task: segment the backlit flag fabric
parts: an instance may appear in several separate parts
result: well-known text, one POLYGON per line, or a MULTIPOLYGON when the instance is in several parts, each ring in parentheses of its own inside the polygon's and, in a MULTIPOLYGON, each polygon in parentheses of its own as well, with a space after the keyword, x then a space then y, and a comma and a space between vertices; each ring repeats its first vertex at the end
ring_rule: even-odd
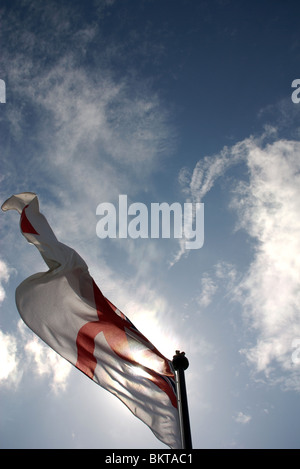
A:
POLYGON ((86 264, 76 251, 58 241, 46 219, 39 211, 39 203, 36 194, 27 192, 10 197, 2 206, 3 211, 14 209, 20 213, 20 228, 27 241, 36 246, 49 268, 47 272, 37 273, 24 280, 16 289, 16 304, 21 317, 30 329, 52 348, 98 384, 115 395, 140 419, 149 426, 157 438, 172 448, 181 448, 175 381, 172 363, 161 354, 134 326, 127 317, 116 308, 102 293, 90 275, 86 264))

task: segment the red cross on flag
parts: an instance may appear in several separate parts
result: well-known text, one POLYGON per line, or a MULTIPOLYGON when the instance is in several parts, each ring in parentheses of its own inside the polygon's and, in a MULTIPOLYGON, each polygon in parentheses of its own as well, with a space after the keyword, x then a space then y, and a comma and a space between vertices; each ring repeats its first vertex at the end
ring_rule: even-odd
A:
POLYGON ((179 420, 173 366, 134 326, 127 317, 116 308, 102 293, 90 275, 86 264, 76 251, 58 241, 46 219, 39 211, 39 203, 36 194, 27 192, 10 197, 2 206, 2 210, 16 209, 20 214, 20 228, 27 241, 36 246, 49 268, 47 272, 37 273, 24 280, 16 289, 16 303, 20 315, 29 328, 53 349, 102 387, 114 394, 140 419, 151 428, 156 437, 171 448, 181 448, 179 420))

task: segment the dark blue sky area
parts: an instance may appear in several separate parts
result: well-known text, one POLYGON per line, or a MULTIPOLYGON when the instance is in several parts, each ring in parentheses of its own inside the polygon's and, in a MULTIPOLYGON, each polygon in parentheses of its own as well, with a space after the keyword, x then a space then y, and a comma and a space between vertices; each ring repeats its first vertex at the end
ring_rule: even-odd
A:
MULTIPOLYGON (((203 153, 218 151, 227 138, 241 139, 256 129, 257 113, 264 107, 278 99, 289 97, 291 81, 297 76, 300 53, 298 15, 300 8, 295 2, 278 1, 274 2, 216 1, 204 2, 171 0, 166 2, 148 1, 132 1, 116 2, 109 10, 109 15, 103 14, 103 39, 109 41, 117 35, 122 45, 124 61, 120 60, 120 49, 116 48, 114 57, 113 47, 108 60, 116 75, 140 75, 141 81, 146 79, 166 102, 172 113, 172 104, 176 102, 176 124, 186 137, 184 147, 187 152, 186 140, 189 141, 189 150, 196 153, 195 160, 199 157, 199 143, 203 153)), ((90 20, 94 10, 85 4, 84 11, 90 20)))
MULTIPOLYGON (((80 50, 80 38, 73 33, 85 23, 91 27, 94 23, 100 26, 93 41, 77 58, 82 67, 102 70, 105 64, 120 79, 126 76, 152 87, 166 103, 171 115, 176 115, 176 125, 189 142, 191 152, 196 152, 195 161, 199 156, 197 149, 201 143, 201 152, 206 153, 217 151, 224 145, 224 139, 240 139, 249 134, 249 129, 254 131, 257 115, 261 108, 274 102, 274 98, 286 98, 291 93, 290 84, 297 75, 300 54, 299 27, 298 22, 300 7, 296 2, 278 1, 251 2, 239 1, 212 1, 208 2, 186 1, 146 1, 124 0, 105 7, 102 2, 90 1, 63 2, 63 8, 73 8, 65 27, 55 31, 55 15, 53 22, 53 35, 51 39, 57 38, 58 45, 80 50)), ((47 6, 44 18, 31 7, 30 16, 26 4, 20 9, 20 2, 10 2, 10 11, 20 18, 25 17, 28 30, 32 30, 42 38, 41 42, 37 41, 34 47, 40 66, 52 66, 56 59, 56 47, 45 53, 43 39, 47 44, 47 35, 50 30, 48 8, 53 8, 54 2, 47 6)), ((22 31, 18 31, 16 37, 21 38, 22 31)), ((186 141, 184 147, 187 152, 186 141)))

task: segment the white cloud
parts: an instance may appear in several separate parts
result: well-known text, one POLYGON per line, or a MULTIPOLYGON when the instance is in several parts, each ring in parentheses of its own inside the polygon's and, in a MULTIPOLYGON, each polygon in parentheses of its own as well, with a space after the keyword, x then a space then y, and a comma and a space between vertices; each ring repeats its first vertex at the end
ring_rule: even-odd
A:
POLYGON ((0 370, 0 384, 11 387, 11 386, 15 386, 18 382, 20 377, 20 371, 18 367, 19 362, 17 354, 17 342, 16 338, 12 335, 3 333, 0 329, 0 359, 1 363, 0 370))
POLYGON ((233 418, 236 422, 244 425, 250 422, 252 418, 250 415, 245 414, 242 412, 237 412, 235 416, 233 418))
POLYGON ((237 276, 237 274, 236 267, 232 264, 227 262, 221 261, 214 266, 215 270, 215 274, 217 278, 224 280, 228 283, 228 288, 231 288, 236 280, 237 276))
POLYGON ((96 207, 101 202, 116 202, 122 192, 132 198, 140 191, 147 192, 151 185, 151 173, 173 149, 174 137, 167 113, 157 94, 132 75, 125 75, 117 79, 107 64, 108 47, 101 38, 101 28, 96 22, 91 26, 82 22, 79 30, 70 19, 74 14, 73 8, 61 7, 59 16, 52 2, 44 8, 33 2, 31 13, 20 29, 18 22, 18 13, 10 22, 4 17, 3 31, 12 42, 18 41, 18 55, 7 38, 3 59, 10 79, 10 91, 15 101, 14 106, 8 107, 5 123, 13 137, 9 155, 5 156, 7 170, 3 187, 21 187, 16 192, 26 190, 37 192, 40 198, 42 208, 59 238, 72 244, 79 239, 96 241, 96 207), (41 27, 35 35, 31 32, 33 20, 41 16, 41 27), (93 60, 82 66, 86 50, 93 53, 93 60), (49 18, 48 33, 43 32, 42 24, 49 18), (47 64, 41 62, 41 49, 48 58, 47 64), (49 35, 49 25, 56 30, 55 38, 49 35), (14 24, 17 37, 11 32, 14 24), (20 144, 21 140, 26 142, 25 148, 20 144), (31 125, 28 129, 28 113, 31 125))
MULTIPOLYGON (((8 107, 5 124, 13 136, 9 155, 6 162, 8 169, 2 190, 6 187, 21 187, 16 192, 26 190, 38 192, 41 208, 59 239, 77 249, 84 246, 80 253, 88 260, 96 257, 91 252, 96 247, 98 261, 103 247, 96 236, 96 207, 101 202, 116 202, 120 193, 125 193, 131 199, 140 191, 147 192, 151 186, 152 171, 160 165, 162 156, 167 157, 173 148, 173 134, 166 111, 159 98, 145 83, 140 83, 133 72, 117 78, 109 67, 109 46, 102 40, 100 23, 94 22, 92 27, 82 20, 79 30, 74 17, 74 8, 62 7, 59 13, 52 2, 42 7, 35 2, 29 2, 32 14, 25 16, 20 29, 18 12, 11 19, 3 18, 2 33, 7 35, 4 57, 12 94, 15 100, 14 106, 8 107), (35 35, 33 31, 32 24, 38 19, 40 27, 35 35), (85 53, 90 53, 93 57, 84 64, 85 53), (51 28, 56 31, 55 38, 50 34, 51 28), (44 31, 42 26, 49 20, 47 27, 44 31), (21 140, 26 143, 25 148, 20 144, 21 140), (41 50, 46 60, 41 60, 41 50)), ((148 259, 153 263, 157 258, 156 245, 150 247, 148 259)), ((129 248, 129 255, 141 273, 137 249, 132 256, 129 248)), ((18 265, 27 266, 28 262, 19 262, 25 254, 19 252, 18 265)), ((117 247, 126 251, 128 244, 124 243, 117 247)), ((15 234, 17 250, 22 250, 18 242, 19 238, 15 234)), ((97 2, 102 7, 113 2, 97 2)), ((106 262, 101 258, 101 270, 106 262)), ((146 265, 145 256, 139 259, 146 265)), ((11 194, 3 194, 4 201, 11 194)), ((8 227, 9 238, 13 236, 8 227)))
POLYGON ((207 307, 212 301, 218 291, 223 287, 227 295, 235 286, 237 275, 236 268, 231 264, 223 261, 219 261, 216 265, 213 266, 212 273, 209 275, 208 273, 204 273, 201 280, 201 292, 197 299, 198 304, 202 307, 207 307))
MULTIPOLYGON (((211 190, 218 178, 222 177, 230 167, 242 161, 245 156, 248 149, 252 144, 252 138, 239 142, 232 147, 227 147, 225 146, 219 154, 211 156, 206 156, 198 161, 194 169, 190 180, 188 186, 184 188, 184 190, 194 202, 202 202, 207 193, 211 190)), ((180 177, 180 182, 185 181, 185 185, 187 182, 187 174, 185 171, 180 177)))
POLYGON ((249 360, 256 365, 258 371, 269 372, 275 361, 285 370, 292 370, 291 351, 292 340, 300 336, 300 280, 299 276, 300 264, 300 211, 298 203, 300 195, 300 162, 299 158, 300 142, 279 140, 262 148, 257 146, 250 149, 247 161, 250 174, 249 183, 240 185, 233 204, 238 211, 240 224, 256 241, 256 251, 254 259, 238 290, 239 296, 251 324, 258 334, 257 344, 245 352, 249 360))
POLYGON ((61 357, 53 350, 45 344, 26 326, 24 322, 20 319, 18 322, 18 333, 16 337, 19 343, 19 348, 22 349, 22 358, 24 366, 24 371, 47 377, 51 388, 54 393, 63 392, 66 388, 68 383, 68 379, 72 368, 71 364, 61 357))
POLYGON ((202 307, 206 307, 211 303, 212 299, 216 292, 218 287, 217 286, 213 279, 211 278, 206 274, 204 274, 201 281, 201 293, 199 297, 197 298, 198 304, 202 307))
POLYGON ((0 373, 0 385, 17 388, 21 383, 22 377, 31 373, 36 374, 40 376, 44 375, 48 377, 50 388, 56 393, 66 390, 70 373, 72 366, 65 360, 38 339, 27 327, 20 318, 18 322, 18 327, 15 334, 6 334, 0 330, 0 358, 1 362, 0 373))
POLYGON ((71 369, 71 364, 61 357, 53 350, 41 343, 41 342, 37 337, 33 337, 32 340, 28 341, 25 346, 25 350, 33 366, 33 370, 39 375, 44 375, 49 376, 51 380, 50 382, 52 390, 57 393, 66 389, 68 379, 71 369))
MULTIPOLYGON (((8 20, 4 16, 2 30, 6 35, 6 46, 3 57, 10 80, 10 88, 15 97, 19 96, 23 99, 13 107, 14 114, 7 113, 15 132, 19 137, 28 119, 26 112, 32 112, 34 124, 32 130, 39 145, 40 157, 57 172, 63 171, 63 176, 69 175, 68 186, 80 184, 87 177, 86 167, 94 167, 97 175, 98 185, 103 184, 112 190, 112 184, 106 183, 105 170, 114 168, 115 164, 123 166, 117 170, 123 170, 122 179, 115 174, 115 182, 121 183, 124 178, 124 168, 135 176, 143 175, 158 162, 162 154, 167 154, 172 146, 172 137, 165 110, 161 105, 158 96, 131 74, 117 79, 109 67, 109 46, 101 37, 101 24, 86 25, 82 17, 80 29, 74 20, 75 11, 73 7, 62 6, 58 15, 56 6, 52 2, 42 7, 33 2, 30 15, 26 17, 26 21, 19 19, 18 14, 8 20), (41 23, 41 27, 34 35, 31 30, 34 18, 41 23), (93 55, 92 68, 89 61, 82 65, 88 50, 93 55), (41 50, 47 57, 51 67, 40 59, 41 50), (16 48, 9 46, 18 40, 18 55, 14 54, 16 48), (55 29, 55 36, 49 34, 50 26, 55 29), (43 31, 42 22, 48 23, 43 31), (18 21, 22 21, 22 28, 19 27, 18 21), (7 40, 11 36, 11 41, 7 40)), ((91 173, 88 178, 94 181, 95 175, 91 173)), ((82 190, 87 186, 82 184, 82 190)), ((121 49, 117 54, 122 55, 121 49)))
POLYGON ((252 347, 245 347, 242 351, 258 372, 264 372, 270 382, 281 382, 287 386, 300 389, 299 371, 291 359, 293 351, 291 345, 294 339, 300 337, 300 211, 299 207, 300 193, 300 142, 292 140, 276 139, 276 130, 267 127, 265 133, 259 138, 250 137, 238 143, 231 148, 226 147, 220 154, 205 158, 197 163, 187 186, 187 171, 183 169, 180 179, 185 185, 185 193, 194 200, 201 200, 212 189, 218 178, 223 176, 233 164, 242 163, 247 170, 247 180, 231 182, 232 203, 231 208, 237 215, 237 228, 245 230, 254 242, 254 258, 239 284, 236 270, 220 266, 215 272, 215 277, 205 275, 202 281, 202 296, 199 300, 208 305, 216 291, 217 277, 228 278, 227 290, 231 289, 231 297, 239 301, 243 309, 245 324, 255 330, 257 341, 252 347))
POLYGON ((5 296, 5 291, 3 286, 3 282, 8 282, 10 275, 10 270, 6 263, 0 259, 0 305, 3 300, 4 300, 5 296))
MULTIPOLYGON (((198 203, 203 202, 205 197, 214 186, 217 180, 224 175, 227 170, 233 166, 245 160, 249 148, 253 143, 253 139, 249 138, 237 143, 232 147, 225 146, 220 153, 212 156, 206 156, 200 159, 191 174, 188 168, 184 167, 179 171, 178 180, 180 187, 188 202, 198 203)), ((179 247, 171 265, 173 265, 180 260, 183 256, 187 256, 188 252, 185 247, 183 240, 179 240, 179 247)))

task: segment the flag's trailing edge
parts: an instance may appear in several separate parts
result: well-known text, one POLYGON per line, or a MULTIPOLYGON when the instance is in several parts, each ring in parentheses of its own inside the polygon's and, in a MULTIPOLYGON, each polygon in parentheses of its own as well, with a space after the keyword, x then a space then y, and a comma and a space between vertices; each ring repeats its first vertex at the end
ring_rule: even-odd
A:
POLYGON ((37 247, 49 268, 47 272, 37 273, 24 280, 16 289, 16 304, 21 317, 28 327, 52 348, 98 384, 115 395, 140 419, 148 425, 158 439, 173 449, 181 448, 180 433, 174 372, 172 363, 161 354, 134 326, 127 317, 116 308, 102 293, 90 275, 86 264, 76 251, 58 241, 46 219, 39 211, 39 203, 36 194, 27 192, 10 197, 2 206, 2 210, 16 209, 20 214, 20 228, 27 241, 37 247))

